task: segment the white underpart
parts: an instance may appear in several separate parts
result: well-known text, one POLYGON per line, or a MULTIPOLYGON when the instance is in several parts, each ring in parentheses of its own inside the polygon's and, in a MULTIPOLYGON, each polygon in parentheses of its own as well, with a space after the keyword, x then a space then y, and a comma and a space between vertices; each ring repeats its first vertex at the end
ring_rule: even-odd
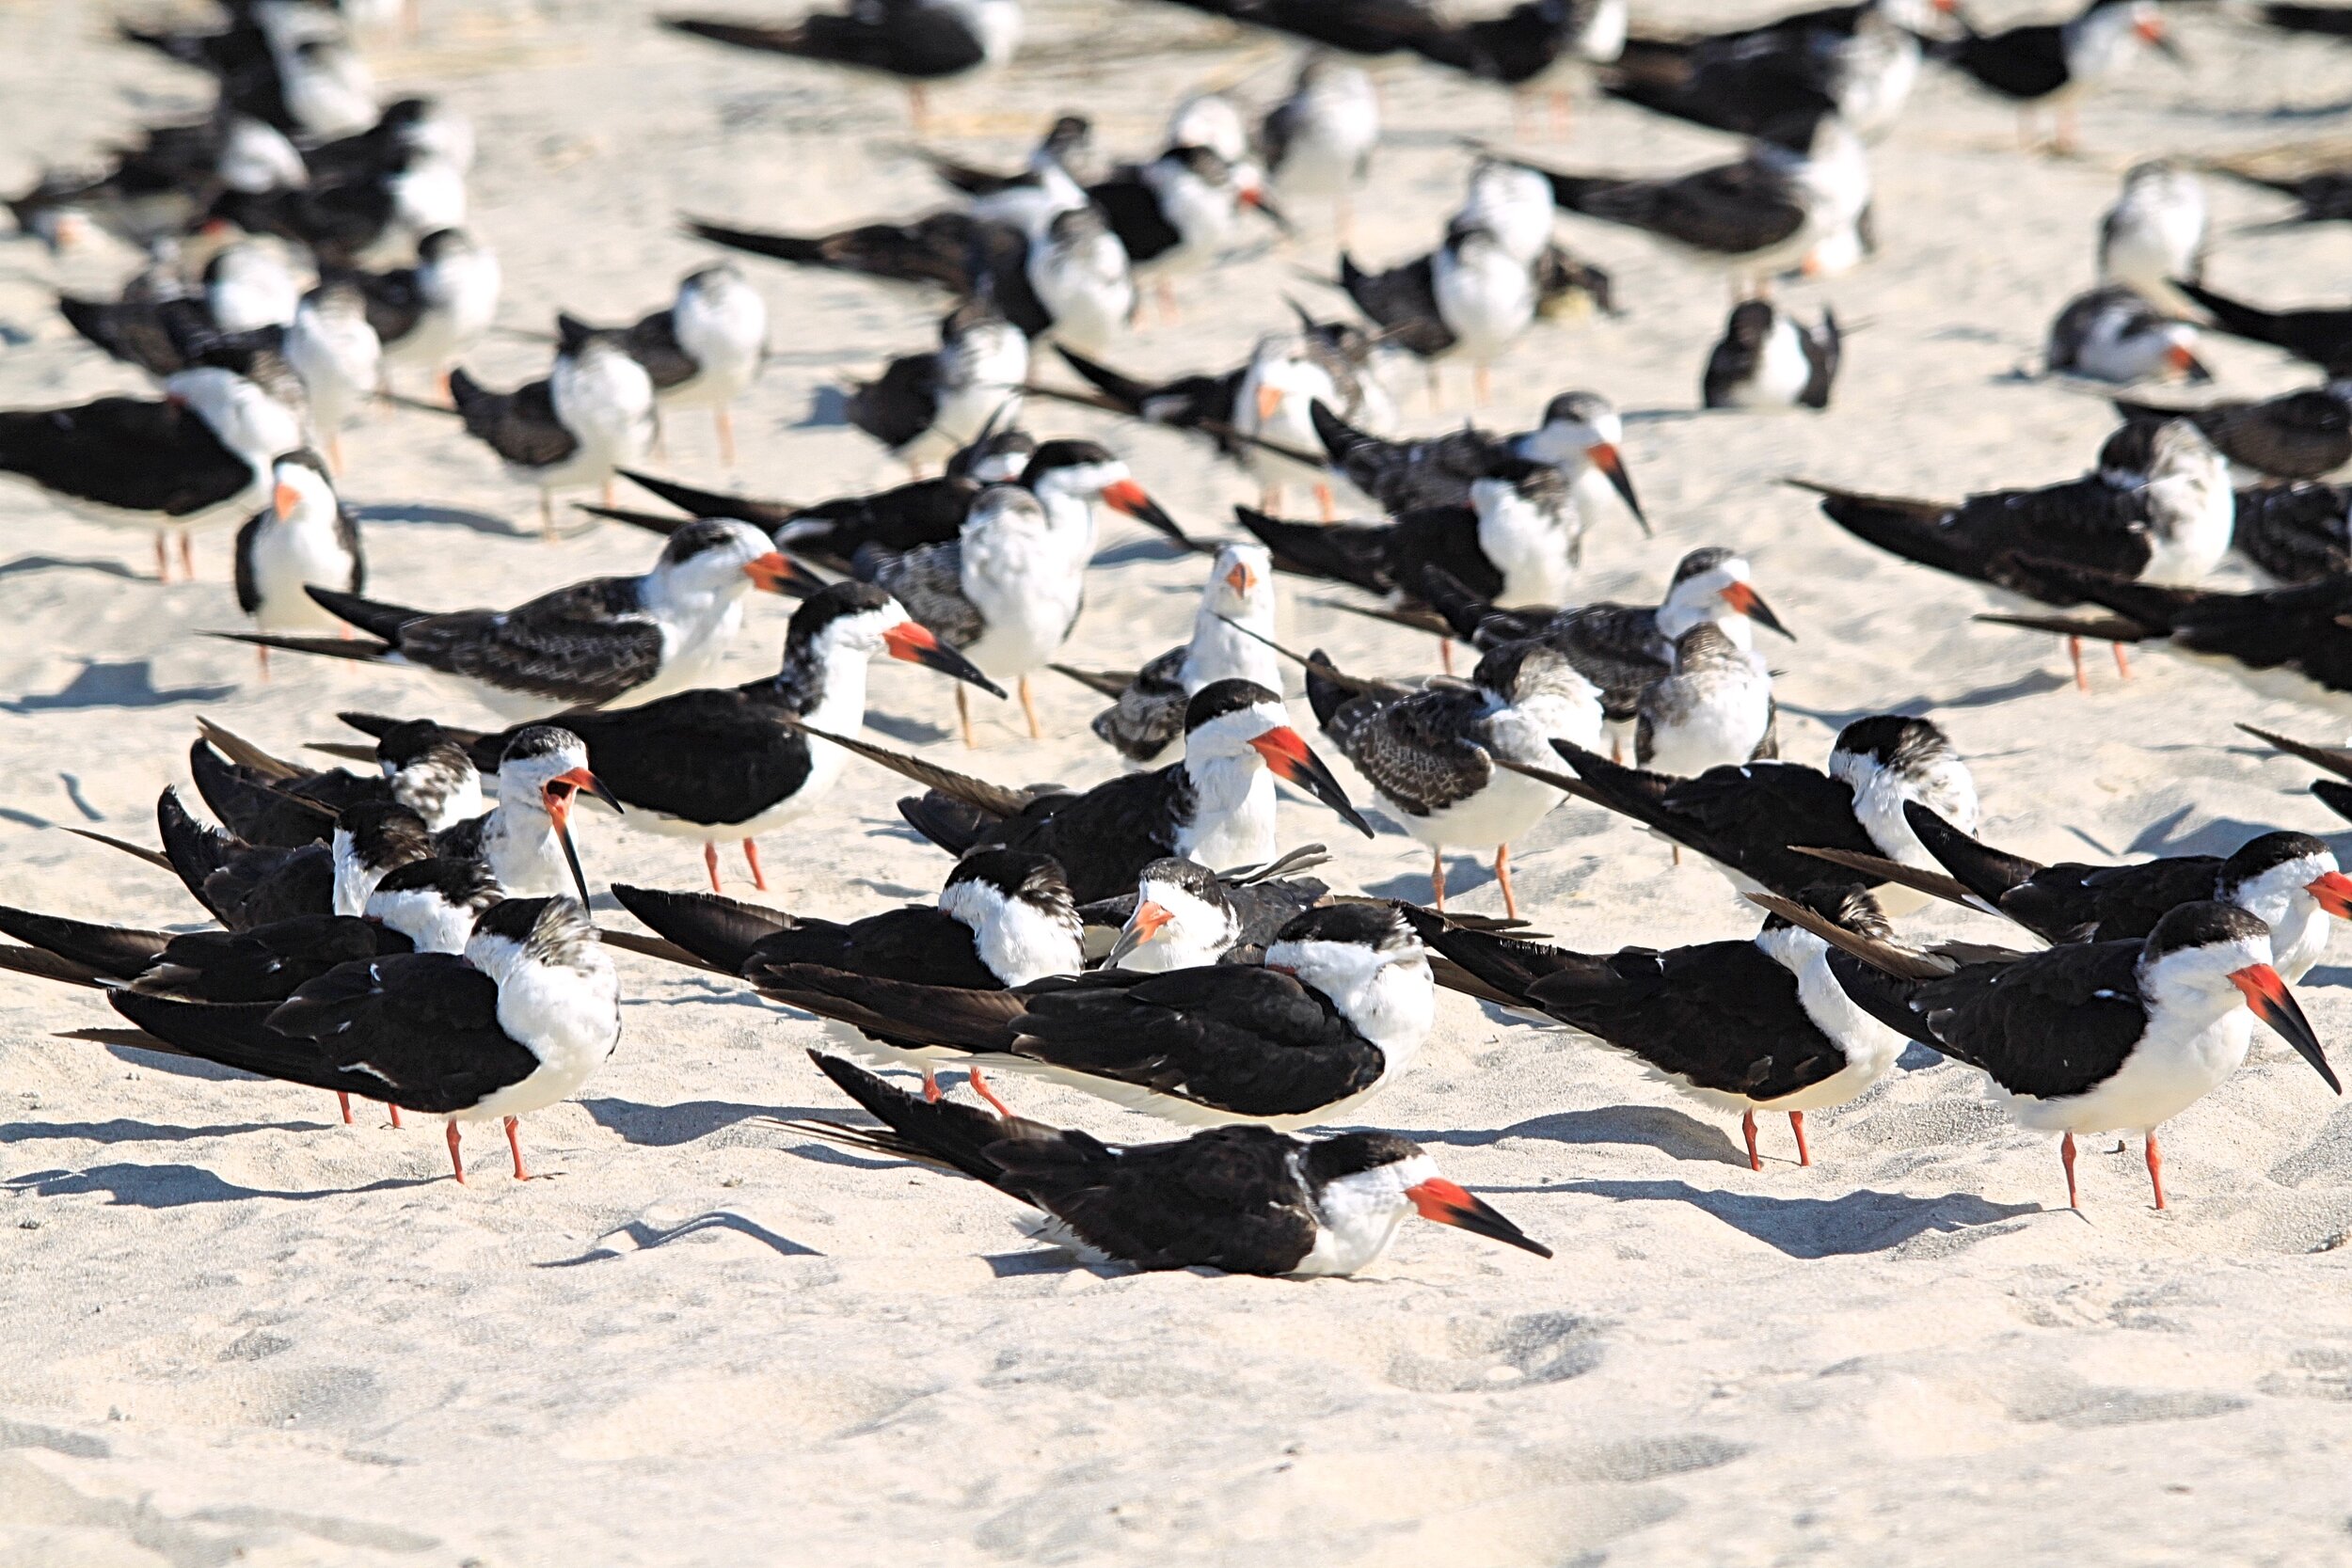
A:
POLYGON ((2152 510, 2149 563, 2139 576, 2141 581, 2167 586, 2193 587, 2202 583, 2227 554, 2235 534, 2235 504, 2227 460, 2199 435, 2173 451, 2159 452, 2158 467, 2145 486, 2152 510))
POLYGON ((1488 365, 1498 358, 1534 320, 1535 292, 1529 266, 1496 239, 1474 230, 1457 245, 1441 248, 1432 256, 1433 290, 1439 316, 1457 340, 1453 352, 1477 365, 1488 365))
POLYGON ((1755 1101, 1756 1107, 1780 1112, 1804 1112, 1842 1105, 1865 1091, 1890 1071, 1910 1043, 1905 1037, 1858 1008, 1828 967, 1828 944, 1815 934, 1794 927, 1779 927, 1758 933, 1756 945, 1797 977, 1800 1003, 1811 1023, 1839 1047, 1848 1064, 1836 1073, 1804 1089, 1774 1100, 1755 1101))
POLYGON ((1343 194, 1353 185, 1380 134, 1378 101, 1368 74, 1356 68, 1327 62, 1295 100, 1299 112, 1293 120, 1294 133, 1273 179, 1284 192, 1304 197, 1328 198, 1343 194))
POLYGON ((350 49, 338 47, 311 56, 299 56, 291 50, 275 50, 288 112, 309 136, 323 141, 366 131, 377 119, 377 98, 373 78, 365 64, 350 49))
POLYGON ((1025 266, 1031 286, 1054 320, 1053 337, 1091 357, 1104 353, 1123 330, 1136 304, 1135 282, 1124 247, 1113 232, 1090 234, 1078 244, 1058 249, 1041 242, 1031 246, 1025 266))
POLYGON ((1019 389, 1028 375, 1029 347, 1025 335, 1007 322, 993 321, 977 324, 963 331, 952 351, 943 351, 943 384, 933 422, 925 438, 930 445, 953 451, 971 443, 995 420, 1007 427, 1018 422, 1022 403, 1019 389))
POLYGON ((1019 0, 940 0, 941 4, 961 15, 979 43, 985 66, 1000 66, 1011 57, 1022 40, 1025 17, 1019 0))
POLYGON ((1553 517, 1505 481, 1488 478, 1472 482, 1471 501, 1477 513, 1477 538, 1480 548, 1502 574, 1503 583, 1494 601, 1500 606, 1555 605, 1570 601, 1575 574, 1573 552, 1576 532, 1572 515, 1553 517))
POLYGON ((498 1021, 502 1030, 539 1057, 539 1068, 520 1083, 500 1090, 451 1119, 476 1120, 525 1115, 563 1101, 577 1092, 609 1058, 619 1041, 620 1019, 617 976, 600 946, 589 948, 584 968, 550 967, 529 959, 524 946, 499 936, 478 935, 468 944, 466 958, 499 984, 498 1021))
POLYGON ((2318 877, 2340 870, 2335 855, 2327 852, 2281 863, 2240 885, 2231 901, 2271 926, 2274 969, 2290 983, 2301 980, 2326 953, 2334 921, 2306 889, 2318 877))
POLYGON ((2090 378, 2125 383, 2172 374, 2171 356, 2177 348, 2193 350, 2200 334, 2187 323, 2156 320, 2144 314, 2137 301, 2120 301, 2093 319, 2075 350, 2073 372, 2090 378))
POLYGON ((1041 670, 1057 656, 1075 621, 1082 600, 1084 569, 1091 550, 1090 507, 1079 507, 1088 522, 1052 515, 1070 507, 1049 508, 1025 492, 1004 487, 981 494, 961 527, 961 588, 985 619, 981 635, 961 651, 977 668, 999 682, 1041 670))
POLYGON ((464 225, 469 215, 469 200, 464 168, 437 154, 424 153, 413 156, 408 166, 389 182, 399 224, 413 237, 464 225))
MULTIPOLYGON (((1915 86, 1923 57, 1916 32, 1933 24, 1929 19, 1916 23, 1899 22, 1883 7, 1880 24, 1858 27, 1852 39, 1837 47, 1843 69, 1836 95, 1840 113, 1866 140, 1876 140, 1891 129, 1915 86)), ((1921 7, 1931 20, 1935 15, 1930 8, 1921 7)))
POLYGON ((1247 743, 1273 727, 1288 726, 1288 715, 1277 705, 1269 704, 1219 716, 1189 732, 1184 742, 1184 765, 1196 790, 1197 805, 1193 820, 1178 832, 1174 853, 1213 868, 1264 863, 1277 857, 1275 781, 1263 757, 1247 743))
POLYGON ((486 332, 494 319, 502 285, 502 272, 495 253, 476 244, 445 252, 437 261, 420 268, 419 287, 427 306, 413 330, 386 348, 387 356, 394 362, 438 368, 468 349, 486 332))
POLYGON ((215 260, 216 273, 206 284, 206 303, 222 333, 236 334, 272 325, 284 325, 294 321, 304 291, 276 245, 251 240, 226 247, 215 260))
POLYGON ((388 892, 379 888, 367 902, 366 914, 408 939, 419 952, 463 954, 471 937, 475 911, 467 906, 451 904, 437 893, 420 888, 388 892))
MULTIPOLYGON (((1651 755, 1642 766, 1649 771, 1692 778, 1714 767, 1750 762, 1771 725, 1772 681, 1766 661, 1751 652, 1745 655, 1743 672, 1710 666, 1699 678, 1705 685, 1688 687, 1694 697, 1703 691, 1703 699, 1675 704, 1666 691, 1652 690, 1661 701, 1653 705, 1650 694, 1645 694, 1644 710, 1650 718, 1651 755)), ((1677 675, 1662 684, 1677 694, 1687 683, 1677 675)))
POLYGON ((1473 170, 1465 203, 1454 222, 1474 221, 1493 234, 1504 251, 1530 266, 1550 243, 1556 213, 1549 183, 1543 176, 1519 165, 1491 162, 1473 170))
POLYGON ((2104 278, 2130 285, 2154 300, 2169 303, 2179 296, 2169 287, 2170 278, 2194 277, 2206 236, 2209 212, 2203 188, 2192 172, 2168 166, 2154 166, 2132 176, 2103 224, 2099 261, 2104 278))
POLYGON ((351 421, 373 393, 381 371, 382 344, 365 319, 364 309, 340 310, 321 309, 317 302, 306 300, 299 306, 283 341, 285 357, 303 384, 314 429, 323 436, 332 436, 351 421))
POLYGON ((1148 878, 1139 882, 1137 903, 1155 903, 1171 917, 1152 935, 1128 952, 1113 967, 1143 973, 1161 973, 1216 964, 1240 935, 1229 911, 1207 903, 1184 887, 1148 878))
POLYGON ((770 313, 763 296, 739 276, 722 269, 681 290, 673 310, 674 329, 681 347, 699 368, 695 375, 657 396, 665 406, 723 406, 747 391, 758 374, 766 350, 770 313))
MULTIPOLYGON (((1236 430, 1297 451, 1321 451, 1320 439, 1312 426, 1311 404, 1318 401, 1335 412, 1344 413, 1346 401, 1326 369, 1305 356, 1295 334, 1263 339, 1245 372, 1235 397, 1232 419, 1236 430), (1260 419, 1261 389, 1280 394, 1268 419, 1260 419)), ((1328 468, 1305 463, 1253 446, 1246 451, 1245 462, 1263 485, 1329 483, 1328 468)))
POLYGON ((573 455, 546 469, 509 465, 516 476, 547 489, 599 484, 617 467, 638 464, 649 449, 654 432, 652 383, 644 369, 630 356, 604 341, 588 343, 578 355, 559 356, 550 374, 551 403, 557 418, 579 442, 573 455))
POLYGON ((1732 388, 1731 401, 1735 406, 1758 409, 1793 409, 1811 378, 1812 367, 1806 356, 1804 336, 1788 312, 1775 309, 1751 379, 1732 388))
MULTIPOLYGON (((1523 836, 1565 797, 1560 791, 1520 773, 1496 767, 1485 786, 1464 800, 1423 815, 1396 810, 1391 813, 1415 840, 1437 849, 1456 847, 1490 851, 1523 836)), ((1557 769, 1560 759, 1549 741, 1559 737, 1589 751, 1602 745, 1605 721, 1597 690, 1579 676, 1572 693, 1545 692, 1514 705, 1498 705, 1487 713, 1486 745, 1490 754, 1521 764, 1557 769)))
MULTIPOLYGON (((642 612, 654 621, 663 636, 660 668, 648 681, 603 705, 608 709, 635 706, 674 693, 710 686, 741 625, 746 598, 754 586, 742 568, 750 562, 772 551, 772 541, 751 524, 728 519, 734 540, 731 547, 707 549, 678 564, 659 563, 644 578, 641 595, 642 612)), ((548 711, 542 700, 535 711, 548 711)))
POLYGON ((1855 816, 1884 856, 1918 869, 1941 872, 1941 863, 1929 854, 1911 829, 1901 808, 1907 800, 1917 800, 1963 832, 1974 836, 1979 824, 1979 801, 1969 770, 1957 758, 1946 757, 1931 765, 1924 778, 1914 781, 1883 767, 1868 755, 1834 750, 1826 771, 1853 789, 1855 816))
POLYGON ((288 463, 278 470, 277 483, 296 492, 299 499, 291 513, 280 518, 274 507, 262 513, 250 547, 250 572, 262 602, 253 613, 257 629, 272 633, 337 630, 343 623, 311 599, 304 588, 312 585, 347 592, 354 564, 352 555, 338 534, 338 499, 324 476, 304 464, 288 463))
POLYGON ((1046 976, 1074 974, 1084 966, 1083 945, 1075 920, 1058 920, 1046 911, 985 881, 972 879, 949 884, 939 896, 938 909, 970 927, 980 961, 1009 989, 1046 976))
MULTIPOLYGON (((1308 1197, 1318 1223, 1313 1246, 1292 1273, 1304 1276, 1349 1275, 1370 1265, 1387 1251, 1403 1221, 1415 1212, 1408 1189, 1440 1175, 1433 1159, 1423 1154, 1333 1180, 1308 1197)), ((1294 1171, 1298 1170, 1298 1156, 1293 1155, 1294 1171)))
POLYGON ((1435 1015, 1435 986, 1426 958, 1418 945, 1384 954, 1359 943, 1311 941, 1277 942, 1268 945, 1264 962, 1292 968, 1299 980, 1327 997, 1344 1019, 1383 1054, 1382 1072, 1371 1086, 1300 1117, 1269 1119, 1266 1124, 1279 1128, 1345 1121, 1347 1115, 1411 1067, 1425 1041, 1435 1015))
POLYGON ((231 118, 220 152, 215 161, 215 174, 225 187, 251 194, 307 187, 310 182, 307 165, 282 132, 262 120, 240 115, 231 118))
POLYGON ((546 803, 545 786, 551 778, 587 765, 585 749, 568 749, 502 765, 495 780, 499 803, 486 816, 481 837, 483 853, 501 893, 510 898, 579 895, 546 803))
POLYGON ((1143 166, 1139 177, 1157 199, 1165 216, 1180 237, 1180 243, 1140 265, 1161 275, 1199 269, 1213 261, 1228 242, 1237 218, 1238 188, 1230 177, 1221 184, 1209 183, 1183 164, 1164 159, 1143 166))

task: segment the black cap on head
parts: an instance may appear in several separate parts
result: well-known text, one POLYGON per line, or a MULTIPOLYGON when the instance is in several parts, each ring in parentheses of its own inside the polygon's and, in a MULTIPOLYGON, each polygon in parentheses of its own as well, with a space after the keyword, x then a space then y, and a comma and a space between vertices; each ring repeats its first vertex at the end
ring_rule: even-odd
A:
POLYGON ((685 523, 671 532, 660 558, 660 564, 674 567, 710 550, 740 547, 742 524, 730 519, 710 516, 685 523))
POLYGON ((1740 554, 1737 550, 1719 546, 1711 546, 1689 551, 1678 562, 1671 579, 1672 584, 1678 584, 1692 578, 1719 569, 1740 554))
POLYGON ((2249 840, 2223 862, 2217 878, 2217 886, 2224 891, 2233 889, 2290 862, 2332 854, 2329 845, 2312 835, 2291 832, 2272 832, 2249 840))
POLYGON ((879 585, 851 579, 843 579, 830 584, 808 596, 795 610, 787 626, 787 640, 798 643, 815 639, 827 626, 842 617, 879 610, 893 602, 893 596, 879 585))
POLYGON ((1212 870, 1186 858, 1171 856, 1151 861, 1137 876, 1138 885, 1152 883, 1179 888, 1205 902, 1220 908, 1231 905, 1224 882, 1212 870))
POLYGON ((1278 694, 1253 682, 1236 677, 1218 680, 1204 687, 1190 699, 1185 709, 1184 727, 1187 734, 1215 720, 1231 713, 1267 705, 1280 706, 1280 699, 1278 694))
POLYGON ((1751 299, 1743 301, 1735 307, 1728 317, 1725 335, 1734 341, 1752 348, 1763 341, 1774 320, 1774 308, 1767 301, 1751 299))
POLYGON ((2259 939, 2267 943, 2272 933, 2266 922, 2236 906, 2211 900, 2180 905, 2160 919, 2144 942, 2144 956, 2151 960, 2169 953, 2259 939))
POLYGON ((1073 895, 1060 863, 1050 856, 1005 848, 983 848, 969 853, 957 863, 944 885, 948 887, 974 882, 985 883, 1009 897, 1045 908, 1065 909, 1073 905, 1073 895))
POLYGON ((1317 1187, 1335 1180, 1410 1160, 1423 1152, 1418 1145, 1397 1134, 1384 1132, 1364 1132, 1341 1134, 1312 1142, 1302 1156, 1302 1170, 1309 1183, 1317 1187))
POLYGON ((511 736, 501 758, 501 765, 560 754, 568 752, 585 752, 585 745, 579 736, 568 730, 552 724, 533 724, 516 731, 511 736))
POLYGON ((1275 942, 1351 942, 1382 951, 1418 943, 1417 936, 1395 907, 1385 901, 1345 901, 1310 909, 1290 920, 1275 936, 1275 942))
POLYGON ((1073 438, 1055 438, 1036 445, 1024 470, 1023 483, 1033 485, 1039 478, 1052 469, 1115 463, 1120 460, 1108 448, 1096 441, 1073 438))
POLYGON ((1930 721, 1897 715, 1877 715, 1851 721, 1837 736, 1834 752, 1871 757, 1883 767, 1900 770, 1957 754, 1943 732, 1930 721))

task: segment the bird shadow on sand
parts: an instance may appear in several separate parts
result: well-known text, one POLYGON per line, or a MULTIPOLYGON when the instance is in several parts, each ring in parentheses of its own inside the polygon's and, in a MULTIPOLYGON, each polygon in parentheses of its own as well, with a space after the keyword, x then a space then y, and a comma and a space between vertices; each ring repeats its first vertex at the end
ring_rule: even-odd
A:
POLYGON ((170 1052, 106 1041, 104 1036, 78 1033, 73 1037, 95 1038, 105 1044, 109 1053, 126 1065, 146 1071, 153 1071, 189 1079, 215 1082, 270 1082, 260 1076, 209 1061, 170 1052))
MULTIPOLYGON (((1195 553, 1161 535, 1154 533, 1099 549, 1088 563, 1092 566, 1114 566, 1140 562, 1167 562, 1195 559, 1195 553)), ((1204 538, 1203 543, 1215 543, 1204 538)))
POLYGON ((280 1121, 183 1127, 164 1125, 119 1117, 101 1122, 62 1122, 19 1121, 0 1125, 0 1147, 31 1142, 68 1140, 105 1144, 185 1141, 269 1132, 313 1132, 330 1131, 330 1124, 323 1121, 280 1121))
POLYGON ((865 721, 866 726, 904 744, 926 745, 946 741, 955 733, 948 727, 927 721, 868 710, 865 721))
POLYGON ((1889 706, 1846 710, 1816 710, 1787 703, 1780 705, 1784 710, 1820 721, 1835 730, 1860 719, 1886 712, 1906 717, 1929 717, 1941 710, 1987 707, 2063 689, 2071 684, 2071 677, 2056 672, 2037 669, 2010 681, 1985 685, 1946 697, 1920 696, 1889 706))
MULTIPOLYGON (((1497 881, 1491 866, 1472 854, 1464 854, 1446 863, 1446 892, 1454 897, 1497 881)), ((1434 894, 1426 869, 1398 875, 1380 883, 1365 885, 1365 892, 1373 896, 1426 904, 1434 894)), ((1375 818, 1386 820, 1375 812, 1375 818)))
POLYGON ((27 695, 12 702, 0 702, 0 711, 23 714, 50 711, 103 708, 143 709, 187 704, 223 701, 238 689, 230 685, 194 686, 165 689, 155 687, 150 659, 115 661, 87 660, 67 686, 55 693, 27 695))
POLYGON ((1791 1257, 1807 1259, 1887 1251, 1927 1233, 1951 1234, 2043 1211, 2040 1204, 1997 1204, 1969 1194, 1953 1194, 1929 1199, 1860 1188, 1832 1199, 1792 1198, 1696 1188, 1680 1180, 1586 1180, 1559 1182, 1534 1190, 1546 1193, 1579 1193, 1623 1201, 1662 1201, 1686 1203, 1791 1257))
POLYGON ((110 1194, 115 1205, 156 1210, 265 1197, 299 1201, 405 1190, 431 1185, 446 1178, 389 1179, 355 1187, 290 1191, 251 1188, 228 1181, 213 1171, 191 1165, 116 1164, 73 1170, 57 1169, 26 1173, 0 1181, 0 1189, 38 1196, 59 1196, 96 1193, 110 1194))
POLYGON ((792 1241, 744 1216, 727 1210, 710 1211, 673 1226, 661 1227, 635 1220, 614 1231, 577 1257, 550 1260, 534 1265, 542 1269, 567 1268, 658 1248, 676 1241, 716 1230, 729 1230, 757 1242, 784 1257, 822 1257, 818 1250, 792 1241), (622 1238, 626 1244, 608 1244, 622 1238))
POLYGON ((35 554, 0 564, 0 578, 48 571, 88 571, 130 580, 140 580, 139 575, 119 562, 96 559, 77 559, 35 554))
POLYGON ((1531 1139, 1568 1145, 1623 1145, 1650 1147, 1677 1160, 1745 1164, 1745 1152, 1722 1129, 1680 1111, 1663 1106, 1620 1106, 1548 1114, 1499 1129, 1456 1129, 1418 1131, 1403 1133, 1420 1143, 1469 1147, 1489 1146, 1509 1139, 1531 1139))
POLYGON ((2083 830, 2070 827, 2067 831, 2095 853, 2106 859, 2201 855, 2227 857, 2250 839, 2274 830, 2272 825, 2219 816, 2184 832, 2183 825, 2194 815, 2197 807, 2185 805, 2140 829, 2130 841, 2119 847, 2106 845, 2083 830))
POLYGON ((619 1134, 628 1144, 641 1147, 670 1148, 694 1142, 750 1119, 778 1116, 817 1115, 817 1111, 712 1101, 695 1101, 668 1105, 646 1105, 617 1099, 583 1099, 581 1105, 597 1124, 619 1134))
POLYGON ((516 537, 540 532, 535 521, 528 525, 469 509, 426 503, 400 503, 362 506, 352 509, 360 522, 369 525, 403 523, 462 527, 483 533, 516 537))
POLYGON ((785 427, 793 430, 844 428, 849 425, 849 398, 844 388, 836 385, 825 384, 814 388, 808 408, 802 419, 785 427))

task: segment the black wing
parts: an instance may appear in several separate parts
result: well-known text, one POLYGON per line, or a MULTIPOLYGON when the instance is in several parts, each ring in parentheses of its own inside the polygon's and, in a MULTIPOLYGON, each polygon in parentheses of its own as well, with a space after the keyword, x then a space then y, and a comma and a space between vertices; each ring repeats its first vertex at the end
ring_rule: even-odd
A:
POLYGON ((268 1029, 280 1037, 310 1042, 323 1061, 340 1074, 359 1073, 377 1081, 371 1095, 414 1110, 442 1114, 468 1109, 501 1089, 521 1082, 539 1067, 538 1057, 499 1025, 497 983, 456 955, 418 954, 347 964, 305 986, 269 1015, 268 1029))
POLYGON ((1021 815, 997 823, 986 831, 979 842, 1047 855, 1063 864, 1075 901, 1083 903, 1134 891, 1142 868, 1153 860, 1176 853, 1175 827, 1191 816, 1190 782, 1180 764, 1156 770, 1124 775, 1078 795, 1051 795, 1039 800, 1021 815))
POLYGON ((220 442, 201 419, 176 404, 110 396, 78 406, 41 411, 0 412, 0 469, 19 473, 47 489, 80 499, 128 511, 183 516, 224 503, 254 483, 253 469, 220 442))
POLYGON ((810 741, 786 721, 781 708, 742 689, 694 689, 615 712, 567 715, 563 721, 586 742, 591 771, 629 809, 644 807, 684 821, 719 827, 744 822, 802 788, 811 772, 810 741))
POLYGON ((659 626, 639 611, 635 578, 596 578, 561 589, 508 611, 469 610, 421 617, 398 627, 398 652, 410 662, 504 688, 583 705, 604 702, 642 684, 660 670, 663 639, 659 626))
MULTIPOLYGON (((2146 1029, 2146 1016, 2137 987, 2137 967, 2144 945, 2137 940, 2057 947, 2006 963, 1971 964, 1942 979, 1918 983, 1908 995, 1913 1021, 1904 1033, 1987 1073, 2010 1092, 2047 1100, 2086 1093, 2114 1074, 2146 1029)), ((1833 954, 1834 969, 1844 955, 1833 954)))

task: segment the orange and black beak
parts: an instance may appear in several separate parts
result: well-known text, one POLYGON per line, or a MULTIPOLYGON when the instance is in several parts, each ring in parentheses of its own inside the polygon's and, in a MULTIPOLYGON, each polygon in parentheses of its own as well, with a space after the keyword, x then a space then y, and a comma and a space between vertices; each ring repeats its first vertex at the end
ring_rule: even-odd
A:
POLYGON ((1375 836, 1375 831, 1351 803, 1335 777, 1292 727, 1280 724, 1261 734, 1248 743, 1262 755, 1270 770, 1278 777, 1292 783, 1319 800, 1368 838, 1375 836))
POLYGON ((583 870, 567 826, 570 812, 576 793, 583 788, 603 800, 617 813, 626 813, 619 800, 587 768, 577 768, 548 779, 543 787, 543 801, 575 880, 584 909, 591 902, 583 870))
POLYGON ((1104 487, 1100 494, 1103 503, 1120 513, 1136 518, 1188 548, 1192 547, 1192 542, 1170 517, 1150 498, 1141 485, 1132 479, 1122 479, 1104 487))
POLYGON ((745 563, 742 570, 758 591, 802 597, 825 586, 822 580, 781 553, 771 551, 745 563))
POLYGON ((2188 56, 2173 38, 2161 16, 2152 13, 2135 23, 2134 31, 2141 40, 2164 55, 2177 66, 2186 70, 2190 64, 2188 56))
POLYGON ((2176 343, 2167 350, 2166 363, 2171 369, 2179 372, 2191 383, 2207 383, 2213 379, 2210 372, 2187 346, 2176 343))
POLYGON ((1258 210, 1275 225, 1279 230, 1287 235, 1295 233, 1295 227, 1285 214, 1269 200, 1262 186, 1253 184, 1241 188, 1238 197, 1241 203, 1258 210))
POLYGON ((1224 577, 1225 583, 1237 595, 1245 598, 1252 593, 1258 582, 1258 577, 1246 562, 1237 561, 1224 577))
POLYGON ((2268 964, 2251 964, 2232 973, 2228 978, 2244 993, 2249 1009, 2316 1069, 2331 1089, 2341 1095, 2343 1086, 2326 1058, 2317 1037, 2281 976, 2268 964))
POLYGON ((1549 1248, 1533 1239, 1490 1206, 1453 1181, 1432 1177, 1406 1191, 1421 1217, 1493 1239, 1549 1259, 1553 1255, 1549 1248))
POLYGON ((1745 581, 1736 581, 1720 590, 1720 595, 1731 608, 1791 641, 1796 641, 1756 590, 1745 581))
POLYGON ((1154 940, 1174 919, 1172 912, 1155 902, 1146 900, 1138 903, 1104 962, 1105 968, 1116 968, 1124 958, 1140 946, 1154 940))
POLYGON ((292 485, 281 482, 276 484, 273 491, 272 505, 275 517, 280 521, 286 521, 299 508, 301 500, 300 493, 292 485))
POLYGON ((1586 448, 1585 455, 1608 479, 1634 515, 1647 537, 1652 534, 1619 450, 1612 443, 1600 442, 1586 448))
POLYGON ((1008 694, 961 655, 942 643, 931 630, 910 619, 882 632, 889 657, 924 666, 980 688, 1004 700, 1008 694))
POLYGON ((2352 878, 2341 872, 2327 872, 2304 886, 2306 890, 2328 914, 2340 919, 2352 919, 2352 878))
POLYGON ((1262 426, 1271 420, 1283 402, 1285 394, 1280 388, 1262 384, 1257 389, 1255 402, 1257 420, 1262 426))

